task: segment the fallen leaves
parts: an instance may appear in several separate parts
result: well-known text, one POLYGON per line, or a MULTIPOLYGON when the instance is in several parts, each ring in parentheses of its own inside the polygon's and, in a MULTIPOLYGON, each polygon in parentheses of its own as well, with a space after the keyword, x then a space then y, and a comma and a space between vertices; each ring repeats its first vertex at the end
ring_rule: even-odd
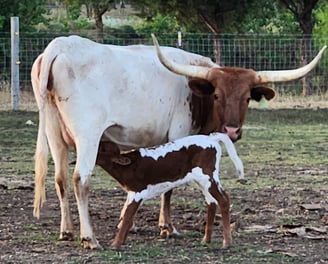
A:
POLYGON ((298 225, 291 225, 286 225, 277 226, 271 225, 255 225, 247 226, 243 228, 245 232, 271 233, 279 233, 287 236, 290 235, 294 235, 305 238, 318 240, 319 239, 328 239, 328 232, 326 227, 317 227, 298 225))

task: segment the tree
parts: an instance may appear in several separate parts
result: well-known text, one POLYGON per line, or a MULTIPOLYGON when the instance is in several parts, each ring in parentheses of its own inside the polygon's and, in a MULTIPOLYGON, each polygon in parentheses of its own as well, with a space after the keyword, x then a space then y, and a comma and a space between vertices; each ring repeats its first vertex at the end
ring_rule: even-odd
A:
POLYGON ((92 0, 88 1, 92 3, 93 15, 93 16, 95 20, 96 30, 96 41, 102 43, 103 43, 104 38, 103 29, 104 25, 103 22, 102 17, 105 13, 106 12, 110 10, 113 5, 114 1, 112 0, 92 0))
POLYGON ((103 31, 104 26, 102 17, 106 12, 111 10, 115 5, 115 0, 64 0, 64 4, 65 4, 67 10, 75 11, 73 12, 74 16, 79 15, 80 15, 81 11, 81 7, 83 4, 86 8, 88 14, 89 16, 91 11, 92 11, 92 15, 95 21, 96 31, 96 41, 102 43, 103 43, 104 36, 103 31), (76 10, 78 10, 78 15, 76 14, 76 10))
MULTIPOLYGON (((298 22, 302 32, 302 56, 303 64, 307 64, 311 60, 312 34, 315 23, 314 10, 319 0, 280 0, 282 4, 286 7, 288 11, 292 13, 296 21, 298 22)), ((303 83, 303 96, 309 95, 313 93, 313 88, 310 81, 312 75, 308 75, 302 79, 303 83)))
MULTIPOLYGON (((140 13, 145 17, 154 17, 158 12, 173 15, 185 29, 190 32, 199 31, 203 32, 210 31, 217 36, 214 38, 215 56, 217 63, 224 63, 220 58, 220 34, 225 33, 234 33, 236 32, 243 33, 251 31, 256 32, 267 32, 271 30, 267 25, 273 25, 271 29, 276 29, 276 31, 285 30, 295 25, 292 23, 282 23, 286 17, 280 11, 276 1, 258 0, 230 0, 226 1, 220 0, 190 0, 186 1, 172 0, 167 1, 165 0, 134 0, 133 3, 139 6, 143 12, 140 13)), ((296 30, 294 26, 293 31, 296 30)))
POLYGON ((10 17, 15 16, 20 17, 20 31, 30 30, 34 28, 32 27, 40 22, 44 21, 42 14, 46 12, 43 6, 46 0, 14 0, 16 1, 8 0, 0 0, 0 29, 3 31, 10 31, 10 17))

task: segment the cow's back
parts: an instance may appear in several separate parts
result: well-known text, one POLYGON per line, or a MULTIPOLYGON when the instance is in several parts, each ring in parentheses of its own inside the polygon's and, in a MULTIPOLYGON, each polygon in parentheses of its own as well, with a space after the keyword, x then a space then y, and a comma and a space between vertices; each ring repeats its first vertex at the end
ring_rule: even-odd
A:
MULTIPOLYGON (((84 128, 82 123, 75 121, 80 115, 85 119, 98 119, 93 123, 102 131, 106 130, 105 137, 119 144, 121 148, 128 148, 160 144, 169 140, 185 136, 191 133, 191 119, 189 102, 190 92, 186 77, 174 74, 161 65, 152 46, 137 45, 127 46, 104 45, 76 36, 58 38, 51 42, 45 51, 44 56, 53 52, 58 53, 52 67, 53 84, 48 89, 53 91, 56 104, 68 129, 74 131, 80 131, 84 128)), ((177 49, 167 47, 163 49, 169 56, 182 63, 191 63, 203 57, 177 49)))

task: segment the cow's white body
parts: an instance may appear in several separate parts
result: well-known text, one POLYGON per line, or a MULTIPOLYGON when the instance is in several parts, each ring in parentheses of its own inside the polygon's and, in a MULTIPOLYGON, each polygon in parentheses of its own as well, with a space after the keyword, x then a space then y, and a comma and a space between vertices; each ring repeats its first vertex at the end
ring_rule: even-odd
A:
MULTIPOLYGON (((149 46, 130 46, 124 47, 98 44, 89 40, 75 36, 58 38, 52 41, 34 63, 32 71, 32 82, 35 95, 40 111, 40 122, 36 158, 47 155, 46 145, 48 141, 55 165, 56 178, 67 177, 67 145, 73 144, 77 152, 77 161, 74 173, 76 179, 81 181, 76 190, 81 190, 91 174, 95 164, 99 141, 102 137, 115 142, 123 149, 156 145, 188 135, 192 133, 192 118, 189 101, 191 94, 186 77, 170 72, 159 62, 153 47, 149 46), (47 98, 48 91, 51 95, 51 99, 47 98)), ((208 58, 173 48, 164 48, 164 52, 173 59, 181 63, 194 64, 213 65, 208 58)), ((91 247, 96 247, 97 243, 93 235, 89 220, 86 198, 80 198, 77 194, 81 225, 81 237, 91 239, 91 247)), ((62 196, 61 202, 62 214, 61 234, 71 232, 71 228, 67 197, 62 196)), ((39 215, 38 208, 45 198, 44 194, 35 199, 35 215, 39 215)), ((61 197, 60 191, 65 187, 56 185, 58 196, 61 197)))
MULTIPOLYGON (((88 142, 88 149, 83 164, 94 163, 99 140, 104 131, 108 128, 105 135, 124 149, 155 145, 191 134, 192 130, 192 122, 188 98, 191 94, 186 77, 172 73, 163 67, 158 60, 153 47, 147 46, 129 46, 125 47, 97 44, 89 40, 73 36, 54 39, 43 53, 43 63, 50 65, 56 55, 52 70, 54 78, 53 88, 57 99, 56 105, 66 126, 75 142, 77 150, 80 146, 79 139, 88 142)), ((167 48, 165 49, 167 55, 182 63, 190 64, 197 63, 204 58, 200 56, 175 49, 167 48)), ((84 184, 90 172, 90 165, 84 171, 81 167, 81 179, 84 184)), ((40 94, 45 93, 46 87, 40 86, 40 94)), ((40 78, 47 77, 47 72, 41 72, 40 78)))

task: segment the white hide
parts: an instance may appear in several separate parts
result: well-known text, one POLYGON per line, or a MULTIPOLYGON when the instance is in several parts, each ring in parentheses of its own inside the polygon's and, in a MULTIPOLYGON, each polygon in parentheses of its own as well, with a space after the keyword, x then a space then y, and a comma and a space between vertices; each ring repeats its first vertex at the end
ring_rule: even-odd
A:
MULTIPOLYGON (((156 160, 161 157, 164 158, 169 153, 180 150, 185 147, 186 148, 192 145, 200 146, 202 148, 215 148, 216 152, 216 160, 215 169, 213 173, 213 178, 217 185, 219 190, 223 189, 219 179, 219 167, 222 151, 219 142, 223 142, 232 161, 238 173, 239 179, 244 179, 244 170, 242 162, 238 156, 234 145, 227 135, 220 133, 213 133, 208 136, 200 135, 188 136, 160 146, 151 148, 141 148, 139 151, 142 157, 150 157, 156 160)), ((184 178, 178 180, 173 182, 169 181, 164 182, 153 185, 148 185, 146 189, 140 192, 135 192, 129 191, 126 203, 127 205, 134 201, 138 202, 141 200, 145 200, 153 198, 174 188, 188 183, 192 181, 196 182, 202 191, 208 204, 213 203, 217 204, 216 200, 209 192, 210 183, 211 177, 203 173, 202 167, 194 167, 192 171, 186 174, 184 178)))
MULTIPOLYGON (((118 144, 122 150, 140 147, 157 145, 191 134, 192 130, 192 124, 189 101, 191 92, 188 86, 188 78, 170 72, 159 62, 153 46, 136 45, 132 46, 119 46, 99 44, 77 36, 55 38, 45 50, 42 56, 39 91, 35 92, 40 111, 43 109, 47 92, 47 83, 52 61, 52 73, 54 77, 52 90, 55 94, 56 104, 68 131, 75 141, 77 150, 77 170, 80 174, 82 183, 86 181, 94 166, 99 140, 105 130, 107 131, 103 136, 118 144)), ((208 58, 173 48, 164 47, 163 51, 168 57, 184 64, 210 63, 208 58)))

